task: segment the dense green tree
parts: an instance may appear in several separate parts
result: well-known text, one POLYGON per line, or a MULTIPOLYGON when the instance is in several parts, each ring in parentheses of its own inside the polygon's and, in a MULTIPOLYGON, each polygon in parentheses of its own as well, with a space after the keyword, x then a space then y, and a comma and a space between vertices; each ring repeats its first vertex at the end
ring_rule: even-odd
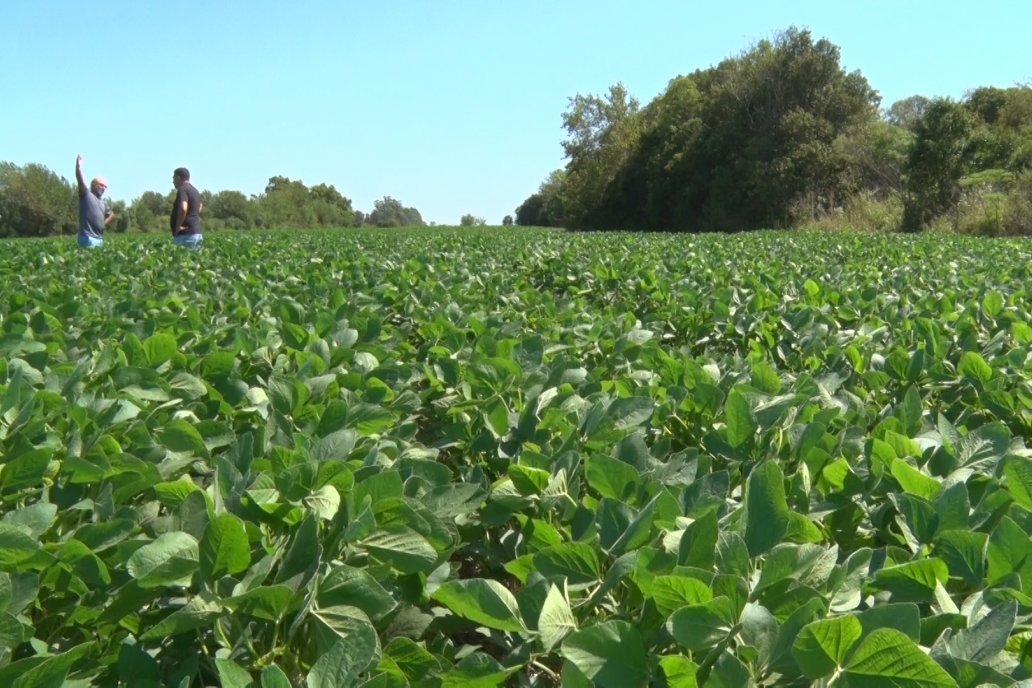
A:
POLYGON ((539 192, 531 195, 519 206, 515 209, 516 224, 523 226, 546 226, 542 221, 544 205, 545 200, 543 194, 539 192))
POLYGON ((22 167, 6 162, 0 162, 0 236, 49 236, 76 232, 78 217, 77 191, 68 181, 42 165, 31 163, 22 167))
POLYGON ((464 214, 460 220, 460 226, 466 227, 481 226, 486 225, 486 220, 481 217, 475 216, 472 214, 464 214))
POLYGON ((423 226, 424 222, 418 210, 406 207, 396 199, 388 196, 374 202, 374 210, 366 217, 366 222, 372 225, 380 227, 400 227, 423 226))
POLYGON ((131 217, 131 222, 139 229, 146 232, 159 231, 168 231, 169 215, 174 196, 170 193, 165 195, 152 191, 147 191, 142 194, 131 203, 128 212, 131 217))
POLYGON ((886 121, 892 124, 911 131, 914 126, 921 118, 930 102, 929 98, 919 95, 913 95, 895 102, 889 108, 886 113, 886 121))
POLYGON ((570 100, 567 110, 563 115, 563 125, 567 132, 567 137, 562 144, 569 162, 566 168, 565 194, 569 202, 563 207, 563 215, 557 218, 563 225, 578 228, 604 227, 610 223, 605 214, 606 196, 625 162, 634 152, 641 132, 638 101, 630 96, 622 84, 613 85, 604 97, 577 95, 570 100))
POLYGON ((502 225, 506 227, 512 226, 514 223, 514 219, 512 215, 506 214, 502 221, 502 225))
POLYGON ((256 202, 246 196, 242 192, 234 190, 224 190, 212 195, 209 201, 205 203, 203 212, 205 225, 213 229, 219 228, 236 229, 248 229, 254 226, 257 208, 256 202))
POLYGON ((121 200, 113 200, 108 204, 114 216, 112 220, 107 226, 106 231, 120 233, 127 233, 132 225, 132 216, 126 203, 121 200))
POLYGON ((354 213, 350 199, 343 196, 334 186, 322 183, 311 187, 309 202, 312 206, 319 226, 328 227, 345 227, 354 225, 354 213))
POLYGON ((707 174, 707 182, 695 199, 698 211, 694 228, 731 230, 791 226, 798 218, 837 206, 848 182, 849 159, 840 155, 834 144, 839 137, 876 116, 878 96, 859 71, 846 72, 839 63, 839 48, 825 39, 814 41, 809 32, 792 28, 778 35, 773 41, 762 41, 741 57, 723 62, 716 69, 698 76, 703 96, 702 117, 704 125, 696 144, 689 153, 696 175, 707 174))
POLYGON ((866 192, 881 198, 900 194, 903 190, 903 173, 913 135, 908 129, 882 120, 872 120, 854 128, 835 142, 843 157, 851 163, 847 167, 847 188, 851 193, 866 192))
POLYGON ((956 208, 961 192, 959 181, 968 171, 973 152, 971 134, 975 127, 975 119, 970 109, 950 99, 940 98, 931 101, 913 129, 915 137, 909 152, 906 168, 906 190, 903 225, 905 231, 917 231, 927 226, 937 217, 951 213, 956 208))
POLYGON ((837 206, 850 191, 853 160, 839 140, 877 117, 878 96, 859 72, 846 72, 840 65, 838 48, 826 40, 814 40, 809 32, 792 28, 717 66, 672 80, 665 92, 641 111, 619 84, 604 98, 576 96, 563 119, 569 135, 564 144, 568 159, 560 194, 565 224, 575 228, 729 230, 786 226, 837 206))
POLYGON ((705 176, 698 176, 689 154, 704 125, 701 119, 701 96, 695 79, 682 76, 670 81, 666 90, 642 111, 643 132, 637 149, 627 162, 611 187, 606 202, 611 227, 645 229, 689 227, 693 222, 695 213, 689 202, 691 189, 705 185, 705 176))
POLYGON ((276 228, 305 228, 316 225, 316 215, 313 208, 309 205, 309 189, 299 180, 292 180, 283 176, 275 176, 270 178, 264 192, 258 199, 256 223, 261 227, 276 228))

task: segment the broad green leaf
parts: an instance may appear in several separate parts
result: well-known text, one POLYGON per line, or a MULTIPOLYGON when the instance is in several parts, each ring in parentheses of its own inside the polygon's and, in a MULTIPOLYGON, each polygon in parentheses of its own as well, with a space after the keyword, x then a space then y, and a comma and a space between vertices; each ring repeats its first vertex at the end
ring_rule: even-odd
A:
POLYGON ((905 492, 919 496, 928 501, 933 501, 940 491, 941 485, 938 480, 926 475, 903 460, 897 458, 892 461, 891 468, 891 473, 905 492))
POLYGON ((172 420, 159 433, 159 438, 162 444, 172 451, 188 453, 203 457, 208 457, 208 451, 203 438, 196 428, 185 420, 172 420))
POLYGON ((186 532, 175 531, 161 535, 155 540, 137 549, 127 561, 127 571, 144 588, 187 585, 191 577, 198 569, 198 541, 186 532))
POLYGON ((382 431, 396 423, 396 416, 388 410, 378 405, 363 403, 359 403, 348 408, 347 422, 349 427, 354 427, 361 436, 368 436, 382 431))
POLYGON ((727 596, 720 596, 701 604, 691 605, 680 608, 671 615, 666 624, 667 630, 680 645, 694 652, 698 652, 711 648, 728 637, 737 620, 737 613, 733 603, 727 596))
POLYGON ((60 688, 65 685, 65 681, 69 672, 75 664, 88 655, 93 648, 93 643, 83 643, 75 646, 63 653, 51 655, 14 678, 13 682, 8 684, 13 688, 60 688))
POLYGON ((638 489, 639 479, 639 472, 626 463, 618 459, 604 455, 597 454, 589 457, 585 462, 584 472, 588 485, 605 497, 625 501, 633 501, 638 489))
POLYGON ((350 455, 356 444, 357 436, 354 430, 346 428, 336 430, 320 438, 315 442, 310 450, 311 457, 317 461, 345 461, 350 455))
POLYGON ((271 586, 260 586, 225 599, 224 603, 227 608, 242 614, 269 621, 277 622, 284 618, 294 603, 295 594, 292 589, 284 585, 273 585, 271 586))
POLYGON ((821 586, 827 580, 835 566, 838 551, 836 546, 830 549, 816 545, 779 544, 775 546, 767 556, 760 573, 760 577, 755 587, 756 590, 761 590, 785 580, 791 579, 805 585, 821 586))
POLYGON ((543 603, 538 621, 538 629, 542 645, 545 651, 549 652, 565 638, 568 633, 577 629, 577 624, 570 608, 569 601, 559 587, 552 585, 543 603))
POLYGON ((185 372, 180 371, 174 375, 169 382, 169 386, 175 396, 191 400, 198 399, 207 395, 207 389, 204 383, 200 378, 185 372))
POLYGON ((261 688, 293 688, 288 676, 275 664, 271 664, 263 669, 260 676, 261 688))
POLYGON ((862 640, 848 661, 843 673, 849 688, 878 688, 889 685, 901 688, 956 688, 957 684, 942 667, 937 664, 911 640, 898 631, 890 628, 882 628, 874 631, 862 640))
POLYGON ((984 664, 992 664, 997 655, 1005 648, 1015 626, 1017 610, 1017 601, 1007 600, 996 607, 971 627, 961 630, 947 642, 950 652, 953 657, 984 664))
POLYGON ((893 601, 900 602, 914 601, 919 602, 933 602, 936 584, 945 584, 950 573, 944 561, 933 557, 909 562, 880 569, 875 575, 871 585, 877 589, 891 592, 893 601))
POLYGON ((667 688, 698 688, 696 677, 699 666, 684 656, 673 655, 660 658, 659 662, 667 688))
POLYGON ((367 570, 343 565, 339 565, 332 568, 319 584, 316 601, 320 607, 345 606, 353 606, 365 612, 370 619, 376 622, 395 609, 397 602, 367 570))
POLYGON ((803 627, 793 645, 792 652, 802 672, 811 680, 816 680, 832 673, 839 667, 843 666, 851 648, 861 638, 862 630, 859 620, 855 616, 848 615, 816 621, 803 627))
POLYGON ((540 494, 547 486, 551 477, 548 471, 518 464, 510 464, 507 470, 507 474, 520 494, 527 495, 540 494))
POLYGON ((1007 481, 1007 490, 1017 503, 1028 510, 1032 510, 1032 461, 1026 458, 1008 458, 1004 466, 1004 475, 1007 481))
POLYGON ((143 341, 143 346, 147 356, 148 364, 154 368, 173 358, 178 352, 178 345, 174 336, 163 332, 159 332, 149 337, 143 341))
POLYGON ((322 549, 319 538, 319 528, 316 517, 308 514, 297 528, 283 557, 281 565, 276 577, 276 582, 283 583, 295 589, 307 583, 313 575, 321 559, 322 549))
POLYGON ((213 601, 206 601, 195 597, 182 607, 178 609, 140 634, 140 641, 162 640, 171 636, 204 628, 210 628, 218 617, 221 611, 221 606, 213 601))
POLYGON ((515 673, 516 669, 507 669, 495 659, 481 652, 475 652, 464 657, 451 669, 441 675, 441 688, 493 688, 504 684, 509 675, 515 673))
POLYGON ((629 550, 633 550, 646 544, 657 532, 653 525, 657 502, 663 497, 661 493, 648 502, 633 518, 617 539, 607 551, 610 556, 619 556, 629 550))
POLYGON ((339 492, 331 485, 324 485, 314 491, 304 499, 304 503, 316 514, 321 518, 328 521, 333 519, 340 507, 341 499, 339 492))
POLYGON ((521 632, 526 630, 515 598, 510 591, 497 581, 484 579, 466 579, 449 581, 439 587, 432 597, 460 616, 490 628, 506 631, 521 632))
POLYGON ((0 649, 14 649, 31 636, 31 630, 14 616, 7 612, 0 612, 0 649))
POLYGON ((200 491, 200 488, 191 481, 189 476, 183 476, 177 480, 158 483, 153 486, 156 496, 166 508, 175 509, 179 507, 190 493, 200 491))
POLYGON ((424 536, 409 527, 396 524, 392 524, 378 529, 359 543, 373 555, 404 573, 426 572, 433 569, 438 559, 437 552, 424 536))
POLYGON ((123 641, 119 646, 117 668, 118 677, 125 685, 134 684, 142 686, 161 686, 161 670, 157 661, 142 648, 142 644, 131 644, 127 641, 123 641))
POLYGON ((375 629, 366 615, 359 608, 347 606, 317 608, 310 612, 314 626, 316 643, 320 650, 328 650, 340 639, 346 640, 361 670, 376 662, 380 654, 379 640, 375 629))
POLYGON ((47 502, 38 502, 6 512, 3 516, 3 522, 18 527, 25 528, 33 538, 41 538, 53 524, 58 514, 58 505, 47 502))
POLYGON ((887 604, 878 604, 857 614, 865 635, 879 628, 888 627, 900 631, 916 642, 920 640, 921 628, 921 611, 917 604, 911 603, 889 603, 887 604))
POLYGON ((593 583, 601 579, 601 566, 597 548, 586 543, 575 542, 546 548, 533 555, 533 562, 539 573, 544 576, 565 576, 571 584, 593 583))
POLYGON ((222 573, 234 575, 246 570, 250 566, 251 560, 250 547, 244 523, 239 517, 231 514, 222 514, 208 524, 199 544, 199 565, 202 578, 212 584, 222 573))
POLYGON ((1027 586, 1032 581, 1032 544, 1027 533, 1009 517, 1004 516, 990 534, 987 549, 988 584, 993 585, 1016 572, 1027 586))
POLYGON ((743 517, 744 527, 743 536, 751 556, 764 554, 780 542, 788 531, 791 514, 787 502, 782 471, 776 463, 768 461, 760 464, 753 469, 748 478, 745 493, 743 517))
POLYGON ((759 427, 754 418, 748 402, 740 391, 736 388, 731 390, 725 403, 725 410, 727 421, 727 432, 728 442, 735 448, 741 447, 754 437, 756 431, 759 427))
POLYGON ((963 376, 975 380, 984 385, 992 378, 992 369, 982 356, 977 353, 968 351, 963 354, 958 365, 958 372, 963 376))
POLYGON ((718 657, 704 684, 708 688, 736 688, 749 685, 751 678, 749 668, 736 656, 730 652, 724 651, 718 657))
POLYGON ((985 533, 966 530, 946 530, 938 533, 935 544, 935 555, 944 561, 948 567, 950 577, 959 578, 973 585, 981 583, 985 575, 985 561, 988 537, 985 533))
POLYGON ((332 646, 330 650, 319 657, 309 672, 306 678, 306 688, 339 688, 356 684, 358 676, 368 662, 365 653, 366 648, 354 646, 346 639, 340 639, 332 646))
POLYGON ((713 595, 708 585, 698 579, 680 575, 659 575, 654 578, 651 587, 651 594, 660 613, 665 616, 684 606, 704 604, 712 599, 713 595))
POLYGON ((232 660, 223 658, 215 658, 214 661, 218 673, 220 685, 224 688, 259 688, 250 675, 244 668, 232 660))
POLYGON ((655 404, 649 397, 628 397, 614 400, 607 410, 607 415, 613 422, 616 430, 624 430, 643 425, 652 415, 655 404))
POLYGON ((5 463, 0 474, 0 484, 5 492, 15 492, 22 489, 41 485, 53 456, 53 452, 42 449, 27 452, 5 463))
POLYGON ((692 566, 703 569, 711 569, 714 564, 719 531, 716 511, 711 511, 702 517, 697 519, 687 526, 680 540, 678 552, 678 563, 684 566, 692 566))
POLYGON ((637 628, 624 621, 610 620, 574 632, 567 636, 562 645, 562 655, 575 666, 596 686, 603 688, 636 688, 647 685, 647 660, 642 636, 637 628))

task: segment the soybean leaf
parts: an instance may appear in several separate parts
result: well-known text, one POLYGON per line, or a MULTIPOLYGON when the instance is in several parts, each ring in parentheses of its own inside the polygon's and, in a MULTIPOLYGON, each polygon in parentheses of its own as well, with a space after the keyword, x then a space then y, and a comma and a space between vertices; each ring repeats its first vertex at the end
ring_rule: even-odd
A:
POLYGON ((449 581, 439 587, 432 597, 462 617, 491 628, 506 631, 520 632, 526 630, 515 597, 499 582, 486 579, 466 579, 449 581))
POLYGON ((578 669, 588 679, 601 688, 635 688, 646 685, 647 677, 646 657, 642 635, 637 628, 624 621, 609 620, 572 633, 562 643, 562 655, 578 669))
POLYGON ((882 628, 874 631, 861 641, 845 667, 843 674, 850 688, 875 688, 887 685, 897 686, 901 688, 956 688, 957 684, 942 667, 937 664, 912 641, 899 631, 889 628, 882 628))

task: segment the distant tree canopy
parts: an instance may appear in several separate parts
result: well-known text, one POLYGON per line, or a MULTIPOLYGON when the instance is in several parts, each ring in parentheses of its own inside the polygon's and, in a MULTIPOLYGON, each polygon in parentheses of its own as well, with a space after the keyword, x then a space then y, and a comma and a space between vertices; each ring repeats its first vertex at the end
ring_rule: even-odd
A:
POLYGON ((27 236, 41 237, 73 232, 77 229, 78 218, 77 191, 67 181, 42 165, 32 164, 20 167, 8 162, 0 162, 0 237, 27 236))
POLYGON ((425 226, 420 213, 416 209, 403 206, 401 202, 388 196, 374 202, 374 209, 366 218, 366 224, 381 227, 406 227, 425 226))
POLYGON ((516 209, 516 224, 603 230, 729 231, 798 226, 838 212, 861 198, 905 207, 898 225, 916 230, 956 213, 977 185, 964 180, 991 168, 1011 173, 977 178, 1018 188, 1032 169, 1032 87, 982 88, 970 92, 962 103, 913 95, 880 112, 880 97, 859 71, 848 72, 840 65, 840 49, 825 39, 815 40, 809 31, 790 28, 715 66, 672 79, 664 92, 642 108, 619 83, 601 97, 578 95, 571 98, 563 119, 567 163, 516 209))

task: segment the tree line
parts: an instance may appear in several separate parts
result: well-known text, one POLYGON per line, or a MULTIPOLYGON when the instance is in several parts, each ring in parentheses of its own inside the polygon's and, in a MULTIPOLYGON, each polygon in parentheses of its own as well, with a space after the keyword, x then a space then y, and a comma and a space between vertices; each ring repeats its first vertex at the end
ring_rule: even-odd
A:
MULTIPOLYGON (((300 181, 274 175, 261 194, 248 196, 237 190, 201 191, 203 206, 203 225, 206 230, 265 228, 282 229, 375 226, 385 227, 422 226, 426 223, 417 209, 405 206, 398 200, 389 196, 376 201, 372 210, 367 213, 353 209, 351 200, 341 194, 334 186, 322 183, 309 187, 300 181)), ((76 233, 78 225, 77 189, 74 184, 40 164, 32 163, 22 166, 0 161, 0 237, 30 236, 39 237, 76 233)), ((108 200, 116 217, 108 231, 167 231, 170 211, 175 195, 174 190, 164 194, 148 190, 128 204, 119 200, 108 200)))
POLYGON ((644 107, 618 83, 604 95, 573 96, 564 115, 566 167, 555 171, 516 210, 516 224, 599 230, 727 231, 816 226, 913 231, 938 226, 990 234, 1032 233, 1032 89, 1027 85, 976 88, 959 101, 915 95, 882 109, 879 95, 859 71, 848 72, 841 66, 839 48, 825 39, 815 40, 809 31, 790 28, 717 65, 672 79, 662 93, 644 107))
MULTIPOLYGON (((823 227, 917 231, 933 226, 989 234, 1032 233, 1032 86, 977 87, 960 100, 913 95, 883 109, 880 96, 859 70, 848 72, 841 66, 839 48, 825 39, 815 40, 809 31, 791 28, 711 67, 672 79, 665 90, 644 107, 618 83, 602 96, 576 94, 563 114, 565 166, 555 171, 502 223, 593 230, 737 231, 760 228, 823 227)), ((369 213, 360 212, 333 186, 273 176, 261 194, 249 196, 237 191, 202 192, 205 229, 423 226, 421 214, 389 196, 377 201, 369 213)), ((0 162, 0 236, 44 236, 75 232, 77 222, 76 187, 42 165, 0 162)), ((173 195, 149 191, 129 203, 112 201, 114 232, 165 230, 173 195)), ((459 222, 465 227, 485 224, 484 219, 467 213, 459 222)))

